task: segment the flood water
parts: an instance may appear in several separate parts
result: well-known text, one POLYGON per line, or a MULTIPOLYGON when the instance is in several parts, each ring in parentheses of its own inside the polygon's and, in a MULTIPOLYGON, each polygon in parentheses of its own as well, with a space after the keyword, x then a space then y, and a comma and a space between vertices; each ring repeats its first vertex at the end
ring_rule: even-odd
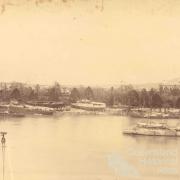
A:
MULTIPOLYGON (((4 172, 4 180, 91 180, 104 180, 135 179, 179 179, 180 167, 180 138, 168 137, 157 137, 133 136, 123 135, 121 130, 134 124, 137 120, 126 117, 116 116, 90 115, 86 116, 59 115, 61 116, 52 116, 46 117, 42 116, 21 118, 22 119, 9 119, 5 118, 0 120, 0 131, 8 131, 7 140, 5 151, 4 172)), ((2 153, 0 150, 0 179, 3 179, 2 169, 2 153)), ((178 121, 176 120, 169 120, 169 124, 173 125, 178 121)))

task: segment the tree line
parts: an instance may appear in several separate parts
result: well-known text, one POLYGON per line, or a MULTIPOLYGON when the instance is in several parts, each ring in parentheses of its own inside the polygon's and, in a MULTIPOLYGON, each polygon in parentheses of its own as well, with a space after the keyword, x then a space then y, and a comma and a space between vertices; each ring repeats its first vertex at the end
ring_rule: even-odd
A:
POLYGON ((134 89, 133 86, 129 85, 124 85, 126 86, 121 86, 118 88, 111 87, 110 89, 100 88, 89 88, 91 87, 83 88, 73 88, 71 92, 70 98, 71 102, 75 102, 83 98, 92 100, 106 103, 108 107, 109 106, 112 107, 125 106, 143 108, 180 108, 180 89, 176 87, 170 88, 165 87, 165 88, 161 87, 161 85, 158 89, 152 88, 148 90, 146 88, 140 89, 134 89))
POLYGON ((29 101, 56 101, 65 100, 62 98, 66 98, 66 95, 63 91, 62 93, 62 89, 59 83, 55 82, 54 85, 45 87, 38 84, 34 85, 29 85, 21 83, 14 82, 9 84, 5 83, 1 83, 0 90, 0 100, 2 101, 6 101, 15 100, 24 102, 29 101))
POLYGON ((143 108, 180 108, 180 88, 176 87, 177 86, 171 87, 164 87, 160 85, 159 88, 155 88, 147 89, 146 88, 140 89, 136 89, 131 85, 122 85, 118 88, 110 87, 112 88, 94 87, 89 87, 91 86, 86 87, 82 86, 71 88, 65 88, 61 86, 57 81, 51 86, 47 86, 45 87, 38 84, 34 86, 21 83, 14 82, 9 84, 1 83, 0 88, 0 101, 9 101, 13 99, 17 100, 21 102, 32 101, 60 101, 68 104, 77 102, 83 99, 87 99, 93 101, 104 102, 107 106, 112 107, 116 107, 125 106, 143 108))

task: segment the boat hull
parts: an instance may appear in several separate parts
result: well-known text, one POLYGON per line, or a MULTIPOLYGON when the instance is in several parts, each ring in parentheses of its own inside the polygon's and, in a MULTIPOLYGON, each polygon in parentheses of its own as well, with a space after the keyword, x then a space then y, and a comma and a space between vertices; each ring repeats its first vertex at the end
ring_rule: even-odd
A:
POLYGON ((123 134, 132 135, 137 135, 152 136, 169 136, 176 137, 180 137, 180 132, 170 129, 161 129, 163 130, 150 129, 146 130, 148 129, 144 129, 140 128, 142 129, 127 129, 123 131, 123 134))

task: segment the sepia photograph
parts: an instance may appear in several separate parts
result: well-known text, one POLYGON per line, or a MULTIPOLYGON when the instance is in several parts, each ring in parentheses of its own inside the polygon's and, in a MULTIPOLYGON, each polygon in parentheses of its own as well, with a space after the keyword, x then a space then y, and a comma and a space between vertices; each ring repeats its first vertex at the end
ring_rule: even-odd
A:
POLYGON ((0 180, 180 180, 180 175, 180 0, 174 0, 0 0, 0 180))

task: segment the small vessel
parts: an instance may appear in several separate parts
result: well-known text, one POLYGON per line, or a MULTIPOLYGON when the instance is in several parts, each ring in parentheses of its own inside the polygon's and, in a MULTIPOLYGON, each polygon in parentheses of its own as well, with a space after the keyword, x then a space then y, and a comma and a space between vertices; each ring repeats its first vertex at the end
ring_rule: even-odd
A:
POLYGON ((25 117, 25 114, 24 113, 20 113, 14 112, 15 113, 10 113, 9 116, 13 117, 17 117, 22 118, 20 117, 25 117))
POLYGON ((176 119, 180 119, 180 113, 178 112, 152 112, 140 110, 131 110, 131 112, 129 114, 130 117, 135 118, 150 119, 173 119, 171 118, 176 119))
POLYGON ((11 117, 25 117, 25 114, 24 113, 16 112, 5 111, 1 111, 0 114, 0 116, 11 117))
POLYGON ((163 123, 154 123, 150 122, 152 123, 146 123, 141 122, 137 123, 138 128, 139 127, 146 128, 167 128, 167 124, 162 122, 163 123))
POLYGON ((138 123, 133 127, 126 129, 123 132, 123 134, 135 135, 139 135, 154 136, 170 136, 179 137, 180 135, 180 127, 171 127, 166 123, 165 122, 159 123, 152 122, 150 123, 138 123))
POLYGON ((146 114, 145 113, 144 118, 153 119, 167 119, 171 118, 169 114, 161 113, 159 113, 155 112, 157 113, 153 112, 155 113, 146 114))
POLYGON ((144 118, 144 113, 139 111, 133 111, 129 113, 129 116, 133 118, 144 118))
POLYGON ((11 105, 10 108, 11 112, 13 112, 15 113, 11 115, 17 116, 21 114, 33 114, 48 115, 53 115, 54 111, 52 108, 44 107, 37 106, 27 105, 11 105))
POLYGON ((82 100, 75 103, 72 103, 71 105, 73 108, 85 110, 90 111, 105 111, 106 107, 106 104, 101 102, 93 102, 89 100, 82 100))

